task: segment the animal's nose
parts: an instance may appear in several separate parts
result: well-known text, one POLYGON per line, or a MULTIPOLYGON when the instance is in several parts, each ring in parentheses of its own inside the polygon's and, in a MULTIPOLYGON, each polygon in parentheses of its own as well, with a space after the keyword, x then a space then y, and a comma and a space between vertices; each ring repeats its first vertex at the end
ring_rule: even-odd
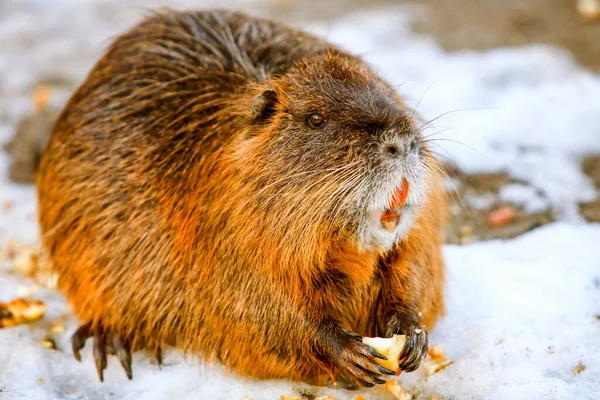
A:
POLYGON ((393 142, 389 142, 384 145, 384 151, 386 155, 392 158, 397 158, 401 156, 405 151, 405 150, 401 144, 393 142))

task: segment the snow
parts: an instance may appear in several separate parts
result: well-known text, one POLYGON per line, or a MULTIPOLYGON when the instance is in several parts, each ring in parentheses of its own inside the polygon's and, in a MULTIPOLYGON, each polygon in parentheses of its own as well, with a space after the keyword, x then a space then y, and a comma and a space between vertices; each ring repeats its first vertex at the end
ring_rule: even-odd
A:
POLYGON ((480 210, 486 210, 492 207, 496 199, 494 195, 490 193, 483 195, 478 195, 470 193, 466 193, 463 197, 463 201, 467 203, 471 207, 480 210))
POLYGON ((539 191, 530 186, 518 183, 515 183, 504 186, 500 191, 499 196, 501 200, 524 206, 525 211, 532 213, 536 212, 540 212, 546 209, 549 205, 547 199, 540 195, 539 191))
MULTIPOLYGON (((441 344, 454 364, 426 380, 422 370, 401 376, 404 386, 423 400, 436 393, 447 399, 594 399, 600 388, 600 225, 584 223, 577 212, 577 202, 595 197, 595 189, 580 170, 579 161, 585 153, 600 152, 600 77, 577 66, 565 51, 543 45, 476 52, 445 53, 433 39, 412 34, 408 27, 409 15, 404 8, 389 8, 346 15, 327 23, 302 24, 365 57, 405 95, 407 99, 428 120, 455 109, 470 109, 446 114, 427 128, 427 133, 452 128, 433 136, 442 153, 467 172, 506 171, 523 183, 503 187, 499 198, 522 204, 531 212, 550 205, 558 210, 559 221, 512 240, 477 243, 463 246, 446 246, 445 253, 448 268, 447 315, 431 334, 430 342, 441 344), (571 370, 580 363, 586 367, 579 375, 571 370)), ((280 395, 298 395, 299 391, 333 395, 338 399, 354 399, 359 393, 368 399, 390 399, 382 387, 358 392, 313 388, 307 385, 280 381, 260 382, 227 375, 219 365, 203 366, 173 350, 168 350, 161 370, 147 353, 133 354, 135 379, 129 383, 115 358, 110 358, 104 384, 98 383, 89 345, 83 350, 83 363, 75 362, 69 349, 69 336, 78 325, 61 294, 41 288, 37 294, 50 308, 44 320, 33 325, 0 330, 0 399, 197 399, 278 399, 280 395), (64 315, 68 327, 57 343, 61 351, 47 350, 40 345, 48 323, 64 315)), ((0 143, 11 138, 16 122, 31 109, 30 90, 39 79, 57 75, 82 79, 110 38, 139 18, 148 2, 130 1, 25 0, 0 4, 0 143)), ((11 239, 36 242, 35 189, 7 182, 8 156, 0 151, 0 203, 13 202, 14 208, 0 212, 0 247, 11 239)), ((27 279, 9 272, 6 262, 0 266, 0 302, 16 297, 20 286, 31 284, 27 279)), ((179 0, 168 4, 177 7, 198 7, 200 2, 179 0)), ((264 4, 238 3, 246 10, 261 10, 264 4)), ((67 96, 60 92, 51 99, 59 105, 67 96)))

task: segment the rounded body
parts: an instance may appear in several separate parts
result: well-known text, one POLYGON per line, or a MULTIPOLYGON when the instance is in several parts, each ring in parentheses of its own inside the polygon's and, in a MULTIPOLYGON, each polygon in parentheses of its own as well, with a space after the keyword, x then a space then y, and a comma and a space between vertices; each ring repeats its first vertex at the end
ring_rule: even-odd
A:
POLYGON ((170 344, 208 360, 219 360, 239 374, 265 378, 287 378, 321 383, 329 377, 344 376, 363 382, 347 372, 351 335, 387 336, 423 324, 430 328, 444 309, 442 294, 444 278, 441 251, 445 206, 436 163, 423 146, 410 155, 420 134, 398 96, 360 60, 313 36, 270 21, 226 11, 156 13, 116 40, 93 69, 62 112, 43 155, 37 182, 42 240, 59 275, 59 284, 79 318, 106 332, 116 332, 135 349, 170 344), (377 213, 391 183, 401 173, 411 182, 408 204, 390 234, 380 228, 377 213), (419 172, 409 166, 408 161, 419 164, 419 172))

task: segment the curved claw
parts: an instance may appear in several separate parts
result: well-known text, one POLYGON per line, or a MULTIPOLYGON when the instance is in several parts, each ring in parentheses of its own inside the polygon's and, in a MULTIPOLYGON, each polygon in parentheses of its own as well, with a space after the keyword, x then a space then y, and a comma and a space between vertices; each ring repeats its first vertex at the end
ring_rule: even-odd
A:
MULTIPOLYGON (((113 354, 117 356, 129 380, 133 379, 132 366, 132 362, 130 342, 125 337, 106 329, 99 323, 92 329, 92 322, 88 322, 78 328, 71 338, 71 342, 74 358, 81 362, 81 356, 80 351, 84 346, 87 339, 93 337, 93 351, 94 361, 100 382, 104 382, 104 371, 107 366, 107 354, 113 354)), ((162 363, 162 354, 160 345, 156 345, 155 350, 155 356, 160 366, 162 363)))
POLYGON ((348 335, 339 359, 338 360, 338 367, 343 371, 342 374, 350 381, 360 386, 367 387, 372 387, 376 384, 382 384, 386 382, 382 376, 381 366, 374 359, 385 359, 387 358, 371 347, 363 343, 357 335, 348 335))
POLYGON ((157 346, 154 354, 156 359, 159 366, 160 367, 162 367, 163 361, 162 354, 162 350, 160 346, 157 346))
POLYGON ((86 341, 91 335, 90 329, 91 325, 90 322, 79 327, 76 332, 72 335, 71 340, 73 355, 77 361, 81 361, 80 351, 84 346, 86 341))
POLYGON ((406 372, 413 372, 418 368, 427 354, 428 346, 428 336, 425 329, 421 328, 419 332, 415 332, 407 335, 407 342, 400 359, 401 359, 400 368, 406 372))
POLYGON ((105 342, 105 338, 100 328, 96 327, 94 331, 94 350, 93 350, 95 362, 96 367, 100 381, 103 382, 103 371, 107 365, 107 360, 105 342))
POLYGON ((133 378, 132 372, 131 361, 131 356, 130 351, 128 346, 119 334, 112 334, 111 337, 112 346, 129 380, 133 378))
POLYGON ((374 377, 373 380, 375 383, 380 384, 385 384, 386 382, 386 380, 380 378, 374 377))

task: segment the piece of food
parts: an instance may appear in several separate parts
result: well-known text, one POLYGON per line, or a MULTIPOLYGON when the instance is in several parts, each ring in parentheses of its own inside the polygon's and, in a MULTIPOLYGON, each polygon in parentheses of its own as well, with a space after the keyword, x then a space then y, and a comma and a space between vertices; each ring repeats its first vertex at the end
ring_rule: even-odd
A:
POLYGON ((412 399, 412 395, 408 392, 403 389, 401 385, 398 381, 391 381, 391 380, 385 383, 386 390, 392 394, 396 400, 410 400, 412 399))
POLYGON ((21 246, 17 246, 15 249, 13 264, 13 269, 27 277, 31 277, 36 270, 39 257, 39 255, 36 250, 31 247, 21 246))
POLYGON ((46 85, 39 85, 35 90, 33 99, 36 111, 40 112, 44 110, 48 107, 49 100, 51 92, 51 88, 46 85))
POLYGON ((435 374, 450 365, 455 361, 451 360, 447 360, 441 361, 429 360, 424 362, 423 366, 427 377, 431 376, 435 374))
POLYGON ((42 345, 43 346, 49 349, 57 349, 55 341, 52 339, 45 339, 40 342, 42 345))
POLYGON ((428 351, 428 355, 430 356, 432 360, 438 361, 442 361, 446 359, 446 356, 444 351, 441 345, 437 344, 435 345, 430 347, 428 351))
POLYGON ((572 371, 573 371, 574 375, 578 375, 586 369, 585 364, 584 366, 581 362, 575 367, 574 367, 572 371))
POLYGON ((489 227, 497 228, 501 227, 509 223, 514 220, 517 215, 517 210, 515 207, 508 206, 502 207, 490 212, 487 219, 489 227))
POLYGON ((282 395, 280 396, 280 400, 299 400, 298 398, 294 396, 289 397, 282 395))
POLYGON ((58 319, 51 324, 49 328, 49 332, 53 334, 60 334, 64 332, 65 331, 65 327, 64 320, 60 319, 58 319))
POLYGON ((446 359, 445 353, 441 345, 437 344, 429 348, 428 353, 429 357, 423 364, 424 371, 426 376, 428 377, 433 375, 450 365, 453 364, 454 361, 446 359))
POLYGON ((41 286, 52 289, 56 288, 57 282, 57 275, 52 269, 51 263, 45 253, 41 252, 38 247, 11 241, 8 245, 6 252, 7 258, 12 261, 12 269, 17 272, 31 279, 41 286))
POLYGON ((406 343, 406 335, 395 335, 391 338, 371 337, 363 337, 362 341, 373 348, 378 352, 386 357, 388 360, 375 359, 379 364, 397 373, 397 375, 401 372, 399 368, 399 358, 406 343))
POLYGON ((0 328, 5 328, 19 325, 36 321, 42 318, 47 310, 47 306, 41 301, 30 301, 20 298, 7 303, 0 303, 0 328))
POLYGON ((31 285, 27 286, 20 286, 17 288, 16 295, 20 298, 24 298, 29 299, 33 298, 36 293, 37 293, 38 289, 37 285, 31 285))

